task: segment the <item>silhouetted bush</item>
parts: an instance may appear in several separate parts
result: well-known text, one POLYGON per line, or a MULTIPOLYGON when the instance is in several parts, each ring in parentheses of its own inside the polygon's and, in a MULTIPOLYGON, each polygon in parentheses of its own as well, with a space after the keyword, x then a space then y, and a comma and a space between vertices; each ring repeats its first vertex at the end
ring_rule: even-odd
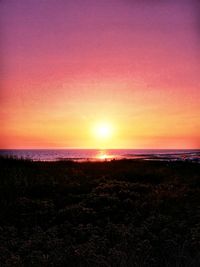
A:
POLYGON ((123 160, 107 162, 84 162, 80 163, 67 161, 57 162, 35 162, 27 160, 18 160, 14 158, 0 158, 0 266, 17 266, 22 267, 37 266, 68 266, 72 267, 95 266, 103 267, 146 266, 158 267, 171 266, 200 266, 200 180, 200 165, 196 163, 182 162, 155 162, 135 160, 123 160))

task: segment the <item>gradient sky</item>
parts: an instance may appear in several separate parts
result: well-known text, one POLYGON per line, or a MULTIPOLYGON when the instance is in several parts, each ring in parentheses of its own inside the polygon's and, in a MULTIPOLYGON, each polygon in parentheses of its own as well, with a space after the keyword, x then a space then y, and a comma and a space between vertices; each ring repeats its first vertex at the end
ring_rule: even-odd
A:
POLYGON ((85 148, 97 148, 102 145, 111 148, 200 148, 200 57, 199 53, 200 43, 200 6, 197 0, 168 0, 164 1, 150 0, 22 0, 0 0, 0 25, 1 37, 0 50, 1 62, 0 121, 1 125, 0 140, 0 148, 64 148, 68 147, 85 148), (112 128, 112 136, 107 140, 99 140, 94 134, 93 129, 97 123, 108 123, 112 128))

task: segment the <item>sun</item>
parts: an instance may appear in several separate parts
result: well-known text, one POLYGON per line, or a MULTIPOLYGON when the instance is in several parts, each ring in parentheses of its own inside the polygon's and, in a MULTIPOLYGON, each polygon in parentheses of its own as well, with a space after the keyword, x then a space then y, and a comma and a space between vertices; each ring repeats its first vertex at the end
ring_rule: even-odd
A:
POLYGON ((111 137, 112 133, 112 128, 110 124, 106 123, 99 123, 101 124, 97 124, 94 129, 94 134, 96 138, 101 139, 109 139, 111 137))

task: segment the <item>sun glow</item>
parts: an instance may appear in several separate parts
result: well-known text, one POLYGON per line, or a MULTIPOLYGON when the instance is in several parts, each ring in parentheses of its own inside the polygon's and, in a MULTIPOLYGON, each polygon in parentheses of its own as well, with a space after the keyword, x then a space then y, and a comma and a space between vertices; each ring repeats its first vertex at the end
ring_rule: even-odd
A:
POLYGON ((101 139, 109 139, 112 135, 113 130, 112 129, 111 125, 106 123, 101 123, 103 124, 99 124, 95 126, 94 130, 94 134, 96 138, 101 139))

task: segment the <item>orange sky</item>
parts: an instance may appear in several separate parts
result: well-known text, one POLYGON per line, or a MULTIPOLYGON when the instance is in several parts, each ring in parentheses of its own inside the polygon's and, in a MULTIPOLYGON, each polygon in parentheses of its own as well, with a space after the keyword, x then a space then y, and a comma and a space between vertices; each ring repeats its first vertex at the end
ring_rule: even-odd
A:
POLYGON ((197 15, 196 11, 199 6, 197 1, 170 1, 166 4, 159 4, 155 1, 134 1, 108 0, 96 1, 88 0, 84 1, 76 0, 41 1, 37 0, 21 1, 4 0, 0 2, 1 7, 2 43, 1 108, 0 116, 1 124, 0 148, 96 148, 100 147, 113 148, 200 148, 200 86, 199 33, 197 27, 197 15), (105 123, 112 128, 112 134, 107 138, 102 138, 93 132, 95 125, 105 123))

